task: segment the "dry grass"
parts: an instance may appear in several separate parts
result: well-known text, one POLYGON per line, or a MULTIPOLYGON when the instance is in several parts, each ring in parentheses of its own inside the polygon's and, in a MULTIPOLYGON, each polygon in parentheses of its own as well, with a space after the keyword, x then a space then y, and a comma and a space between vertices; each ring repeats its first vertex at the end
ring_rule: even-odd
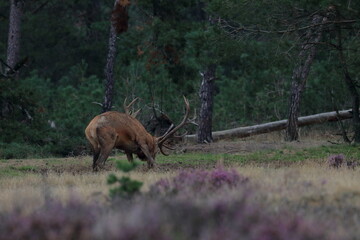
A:
MULTIPOLYGON (((65 173, 59 174, 50 172, 46 175, 34 174, 27 174, 22 177, 14 177, 2 178, 0 185, 2 192, 0 196, 0 211, 8 211, 18 207, 24 208, 24 205, 30 211, 44 204, 46 198, 51 197, 66 202, 70 197, 75 197, 84 202, 94 202, 98 201, 105 202, 108 198, 110 187, 107 185, 106 180, 110 172, 107 171, 95 174, 93 173, 85 173, 76 175, 69 173, 65 173)), ((131 178, 136 179, 144 183, 142 190, 145 191, 149 188, 149 185, 164 177, 168 177, 173 173, 149 173, 147 174, 136 172, 130 174, 131 178)), ((116 174, 121 175, 118 171, 116 174)))
MULTIPOLYGON (((286 199, 295 201, 303 199, 307 197, 328 196, 328 201, 335 200, 343 193, 352 193, 360 195, 360 188, 359 184, 360 180, 360 168, 354 170, 346 168, 340 168, 338 169, 330 168, 324 164, 312 163, 300 163, 284 168, 272 168, 251 166, 238 168, 238 172, 245 176, 248 176, 259 188, 263 192, 271 199, 276 200, 287 198, 286 199)), ((360 207, 360 201, 354 202, 354 204, 360 207)))
MULTIPOLYGON (((286 199, 289 201, 301 201, 307 198, 317 199, 327 195, 326 200, 329 203, 338 201, 345 194, 351 194, 354 196, 360 196, 360 169, 350 170, 346 168, 336 169, 331 169, 322 164, 309 162, 305 163, 294 164, 290 167, 279 168, 252 166, 237 167, 238 172, 243 175, 248 177, 267 198, 269 202, 275 203, 286 199)), ((43 204, 46 197, 50 196, 59 200, 65 201, 74 196, 86 202, 95 201, 106 201, 109 191, 109 187, 106 182, 107 177, 111 171, 100 172, 95 174, 90 172, 78 174, 68 173, 63 173, 59 174, 50 172, 46 175, 36 174, 26 174, 22 177, 9 177, 1 179, 0 186, 2 193, 0 196, 0 211, 8 210, 18 206, 22 206, 26 205, 28 209, 33 209, 43 204)), ((162 178, 170 177, 174 175, 174 170, 162 173, 156 172, 133 172, 130 176, 135 179, 144 182, 143 191, 147 191, 150 185, 162 178)), ((360 207, 360 202, 358 197, 353 197, 350 201, 352 205, 360 207)), ((115 174, 121 175, 120 171, 115 174)))
POLYGON ((339 234, 347 239, 359 239, 360 231, 358 227, 360 223, 360 168, 354 170, 346 168, 340 168, 338 169, 330 168, 324 164, 303 163, 284 168, 271 168, 250 166, 237 169, 239 172, 253 180, 256 187, 255 198, 264 205, 266 209, 269 213, 287 211, 301 215, 316 222, 326 222, 329 228, 336 227, 339 234))

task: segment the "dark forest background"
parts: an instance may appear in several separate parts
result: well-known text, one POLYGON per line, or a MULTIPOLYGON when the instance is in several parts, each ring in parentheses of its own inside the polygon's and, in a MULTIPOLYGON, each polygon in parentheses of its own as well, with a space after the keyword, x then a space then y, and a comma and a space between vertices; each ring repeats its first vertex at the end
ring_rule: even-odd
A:
MULTIPOLYGON (((123 111, 123 99, 141 98, 134 107, 141 110, 139 118, 145 126, 149 125, 155 108, 158 113, 165 113, 174 123, 178 122, 183 114, 183 94, 189 99, 194 114, 198 116, 201 103, 199 92, 204 73, 211 65, 215 71, 213 95, 212 130, 221 130, 241 126, 258 124, 288 118, 294 72, 301 62, 301 52, 309 30, 321 32, 321 40, 311 44, 317 48, 301 95, 300 116, 352 108, 357 94, 360 74, 359 33, 360 1, 315 1, 307 0, 295 1, 197 0, 168 1, 164 0, 121 1, 126 5, 128 19, 127 30, 116 36, 116 57, 114 67, 114 89, 113 110, 123 111), (319 24, 313 24, 315 14, 326 20, 319 24), (350 91, 348 76, 356 91, 350 91)), ((83 153, 87 147, 84 130, 89 121, 102 111, 105 91, 105 66, 107 60, 110 24, 115 1, 79 0, 60 1, 56 0, 0 1, 0 57, 1 61, 0 96, 0 158, 17 158, 56 155, 69 156, 83 153), (7 66, 10 7, 14 1, 22 5, 20 49, 17 72, 11 74, 7 66)), ((188 131, 196 133, 196 126, 191 126, 188 131)), ((347 132, 355 131, 350 123, 347 132)))

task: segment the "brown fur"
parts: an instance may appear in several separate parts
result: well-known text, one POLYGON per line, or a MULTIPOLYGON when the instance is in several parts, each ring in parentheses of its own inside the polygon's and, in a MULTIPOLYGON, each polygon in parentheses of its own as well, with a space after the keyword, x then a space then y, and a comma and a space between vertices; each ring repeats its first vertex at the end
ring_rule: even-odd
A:
POLYGON ((94 155, 93 162, 93 169, 97 171, 99 167, 104 165, 106 160, 113 148, 123 149, 128 159, 131 163, 133 160, 132 154, 136 154, 141 160, 147 161, 149 168, 153 166, 157 150, 157 138, 149 134, 138 120, 127 114, 113 111, 109 111, 99 115, 92 119, 85 130, 85 134, 92 147, 94 155))

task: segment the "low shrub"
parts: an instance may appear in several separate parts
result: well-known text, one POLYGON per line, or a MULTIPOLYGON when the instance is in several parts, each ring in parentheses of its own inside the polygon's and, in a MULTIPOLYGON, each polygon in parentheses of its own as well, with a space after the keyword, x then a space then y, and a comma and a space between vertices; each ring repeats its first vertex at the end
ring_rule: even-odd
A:
POLYGON ((323 222, 311 222, 296 215, 284 212, 269 215, 266 206, 261 206, 245 191, 232 191, 244 185, 249 180, 232 170, 217 169, 213 171, 190 170, 182 172, 171 180, 161 181, 152 186, 149 193, 140 194, 132 198, 119 198, 110 201, 114 204, 96 205, 72 200, 65 205, 53 200, 35 212, 25 215, 18 211, 0 214, 0 239, 25 239, 29 240, 36 239, 89 239, 146 240, 155 239, 160 240, 177 239, 193 240, 191 239, 209 240, 223 239, 230 240, 240 239, 259 240, 284 240, 293 239, 300 240, 337 239, 323 222), (177 197, 183 194, 188 197, 177 197), (190 198, 188 193, 192 193, 190 198), (202 194, 198 194, 199 190, 202 194))
POLYGON ((245 196, 236 198, 227 195, 214 199, 209 198, 200 200, 192 198, 161 198, 141 199, 129 205, 125 203, 118 203, 119 207, 110 214, 105 215, 96 223, 95 232, 96 239, 130 239, 134 240, 161 239, 185 239, 189 240, 194 239, 206 240, 211 239, 220 239, 235 240, 239 239, 260 240, 266 240, 275 239, 279 240, 298 239, 310 240, 321 239, 335 239, 322 223, 313 223, 294 215, 284 213, 277 215, 267 215, 265 211, 258 205, 249 201, 245 196))
MULTIPOLYGON (((130 198, 139 193, 143 183, 139 181, 131 179, 130 176, 124 176, 118 177, 114 174, 110 174, 107 179, 107 184, 111 185, 115 184, 117 186, 111 189, 110 190, 110 195, 112 198, 116 198, 121 197, 130 198)), ((118 161, 117 164, 117 168, 125 174, 126 174, 130 172, 136 168, 139 164, 138 162, 133 162, 129 163, 129 162, 118 161)))
POLYGON ((158 193, 165 194, 176 194, 180 192, 204 193, 214 192, 214 191, 225 188, 233 188, 244 184, 248 182, 248 178, 240 175, 234 170, 226 170, 219 168, 212 171, 198 170, 189 170, 180 172, 178 175, 171 179, 162 179, 154 184, 150 189, 150 193, 157 195, 158 193))
POLYGON ((342 165, 345 161, 345 155, 343 154, 333 154, 328 157, 328 163, 330 167, 338 168, 342 166, 342 165))
POLYGON ((1 222, 0 227, 0 239, 7 240, 11 240, 15 239, 20 240, 26 240, 49 239, 53 240, 72 239, 84 240, 88 239, 92 239, 92 227, 99 213, 97 208, 95 206, 87 205, 75 200, 73 200, 64 205, 57 201, 52 201, 48 203, 42 208, 30 214, 24 214, 22 211, 16 210, 10 213, 1 215, 0 218, 1 222))

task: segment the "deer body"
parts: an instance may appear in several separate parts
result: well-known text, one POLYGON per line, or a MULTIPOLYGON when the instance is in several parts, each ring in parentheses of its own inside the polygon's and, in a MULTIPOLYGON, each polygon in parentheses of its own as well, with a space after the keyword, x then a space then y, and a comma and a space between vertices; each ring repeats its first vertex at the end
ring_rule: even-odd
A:
POLYGON ((92 147, 93 153, 93 169, 94 171, 98 170, 100 166, 104 166, 107 159, 113 148, 117 148, 124 151, 129 161, 133 162, 133 154, 135 154, 142 160, 147 162, 149 168, 153 167, 156 155, 159 149, 164 154, 162 147, 165 146, 164 142, 183 126, 186 124, 189 112, 189 104, 185 96, 184 99, 186 106, 186 112, 183 121, 176 127, 171 126, 167 133, 160 137, 155 137, 148 133, 142 124, 126 110, 126 113, 122 113, 113 111, 103 113, 93 118, 90 122, 85 130, 85 134, 92 147))
POLYGON ((126 154, 129 161, 133 161, 132 154, 136 154, 141 160, 146 160, 150 168, 153 164, 156 153, 156 139, 148 133, 140 122, 136 119, 128 114, 112 111, 106 112, 95 117, 89 124, 85 131, 86 137, 92 146, 94 154, 93 165, 94 170, 100 165, 104 165, 106 160, 114 147, 123 150, 126 154))

